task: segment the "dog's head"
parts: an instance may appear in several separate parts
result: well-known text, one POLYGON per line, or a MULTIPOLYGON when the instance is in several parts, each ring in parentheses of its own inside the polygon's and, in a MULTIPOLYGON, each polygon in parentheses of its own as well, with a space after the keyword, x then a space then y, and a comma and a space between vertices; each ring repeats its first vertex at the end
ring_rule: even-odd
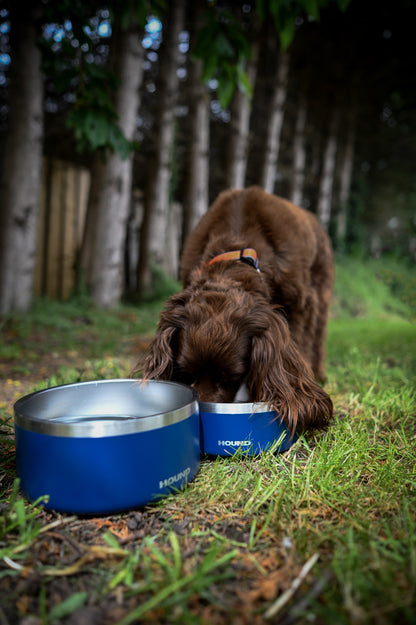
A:
POLYGON ((200 401, 221 402, 232 402, 242 382, 247 386, 250 401, 267 403, 272 409, 277 410, 291 429, 325 427, 332 416, 332 403, 329 397, 315 381, 310 367, 301 355, 291 339, 287 323, 280 311, 273 308, 263 299, 238 289, 228 291, 186 290, 170 298, 161 316, 156 335, 145 358, 141 364, 143 379, 163 379, 186 383, 193 386, 198 392, 200 401))
POLYGON ((189 290, 171 297, 162 313, 156 335, 143 362, 143 378, 167 379, 185 383, 194 386, 198 392, 200 401, 232 402, 242 382, 249 372, 252 337, 259 332, 251 310, 250 296, 243 292, 209 291, 201 291, 193 292, 189 290))

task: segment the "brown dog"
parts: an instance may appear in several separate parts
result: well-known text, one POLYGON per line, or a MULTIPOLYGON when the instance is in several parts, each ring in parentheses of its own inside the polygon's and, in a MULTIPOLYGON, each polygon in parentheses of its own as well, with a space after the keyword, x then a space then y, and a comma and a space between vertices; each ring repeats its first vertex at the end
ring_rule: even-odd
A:
POLYGON ((181 260, 181 274, 184 290, 168 299, 148 354, 143 362, 143 379, 166 379, 193 385, 198 390, 200 401, 233 402, 240 386, 245 382, 250 402, 263 402, 278 411, 290 429, 323 428, 329 424, 333 409, 331 400, 314 378, 324 381, 324 343, 334 276, 333 256, 328 236, 312 214, 257 187, 222 192, 187 240, 181 260))

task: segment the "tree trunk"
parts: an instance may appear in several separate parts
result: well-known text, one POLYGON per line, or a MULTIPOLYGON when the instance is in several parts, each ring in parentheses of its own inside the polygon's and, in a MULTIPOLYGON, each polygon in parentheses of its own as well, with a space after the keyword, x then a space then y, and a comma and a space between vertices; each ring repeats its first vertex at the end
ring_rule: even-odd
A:
POLYGON ((183 222, 182 243, 184 243, 187 237, 209 207, 209 154, 210 132, 210 98, 208 90, 201 80, 202 61, 191 61, 191 66, 189 72, 190 80, 191 102, 190 114, 191 118, 189 161, 188 165, 184 208, 183 213, 183 222))
POLYGON ((339 116, 338 111, 334 109, 331 117, 328 134, 324 150, 322 171, 318 198, 317 213, 318 218, 323 227, 328 231, 331 218, 332 200, 335 173, 337 146, 337 139, 339 116))
POLYGON ((184 21, 185 13, 184 0, 180 0, 168 4, 167 20, 163 23, 166 28, 166 36, 159 55, 160 69, 160 82, 157 90, 160 107, 156 123, 157 135, 154 162, 149 175, 149 183, 146 190, 145 199, 144 218, 140 235, 140 256, 138 270, 138 290, 139 294, 151 288, 152 278, 152 268, 156 266, 163 267, 164 263, 170 198, 171 167, 175 128, 175 108, 177 99, 178 81, 177 69, 179 61, 179 36, 184 27, 184 21))
POLYGON ((104 156, 101 152, 96 152, 93 157, 92 164, 90 170, 90 178, 91 182, 89 191, 87 209, 80 255, 80 276, 81 281, 86 283, 90 290, 91 287, 90 280, 92 269, 93 258, 95 253, 96 235, 96 225, 99 219, 100 211, 100 201, 102 184, 105 184, 106 166, 106 160, 104 156))
POLYGON ((179 262, 182 243, 182 219, 183 207, 179 202, 172 201, 170 205, 168 215, 166 245, 164 255, 164 261, 162 267, 165 274, 176 279, 179 277, 179 262))
POLYGON ((348 115, 346 136, 343 148, 340 177, 339 203, 336 227, 336 239, 338 247, 341 249, 345 247, 347 232, 347 212, 354 162, 355 135, 356 131, 357 105, 357 95, 354 94, 351 106, 348 115))
MULTIPOLYGON (((237 89, 233 99, 231 113, 231 131, 227 162, 226 178, 225 183, 227 188, 244 188, 245 184, 248 154, 249 141, 250 119, 252 99, 249 95, 244 93, 239 89, 237 89)), ((247 64, 247 76, 254 90, 255 83, 257 72, 259 49, 259 41, 255 39, 251 45, 252 55, 247 64)))
POLYGON ((273 94, 267 134, 267 139, 265 149, 264 159, 261 176, 261 185, 267 192, 274 193, 277 170, 277 164, 279 155, 281 131, 283 124, 284 113, 287 91, 287 83, 290 60, 288 52, 282 52, 280 58, 277 70, 275 89, 273 94))
POLYGON ((299 100, 293 142, 293 175, 291 197, 291 201, 298 206, 302 206, 303 202, 303 198, 305 175, 306 153, 305 131, 307 114, 307 106, 306 95, 303 89, 300 95, 299 100))
MULTIPOLYGON (((90 197, 84 246, 82 257, 87 273, 87 280, 94 304, 104 308, 114 306, 119 302, 124 288, 124 253, 127 221, 130 209, 133 155, 123 160, 116 153, 106 154, 103 162, 96 162, 93 168, 92 187, 90 197)), ((127 139, 132 140, 136 126, 136 117, 139 106, 139 89, 143 73, 143 49, 140 41, 138 29, 133 27, 129 30, 115 30, 113 49, 115 68, 120 81, 115 106, 121 130, 127 139)))
POLYGON ((0 229, 0 313, 4 314, 14 310, 26 311, 30 308, 33 296, 41 174, 42 167, 43 115, 43 77, 41 71, 41 54, 35 43, 39 35, 36 27, 35 16, 36 5, 31 11, 26 7, 22 13, 17 6, 18 15, 11 11, 12 62, 10 80, 10 91, 9 124, 5 144, 0 191, 1 204, 0 229))

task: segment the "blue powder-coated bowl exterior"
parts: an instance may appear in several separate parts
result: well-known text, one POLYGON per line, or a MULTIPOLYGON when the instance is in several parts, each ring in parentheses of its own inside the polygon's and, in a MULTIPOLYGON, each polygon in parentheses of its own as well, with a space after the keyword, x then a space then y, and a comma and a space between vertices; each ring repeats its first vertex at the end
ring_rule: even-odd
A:
POLYGON ((278 441, 275 451, 280 452, 286 451, 297 439, 297 435, 287 431, 278 414, 260 403, 219 403, 199 402, 200 418, 201 451, 209 455, 229 456, 240 450, 245 455, 257 455, 269 449, 278 441))
MULTIPOLYGON (((15 403, 15 425, 17 470, 23 492, 29 500, 33 501, 47 494, 49 498, 45 506, 59 511, 80 514, 106 514, 139 507, 184 486, 195 477, 200 465, 200 442, 198 402, 194 390, 168 382, 150 382, 144 387, 131 380, 113 380, 62 386, 32 394, 15 403), (119 397, 119 403, 123 404, 123 397, 128 395, 129 413, 136 397, 139 404, 142 395, 151 393, 152 413, 149 417, 142 414, 138 418, 121 416, 119 421, 107 416, 101 419, 92 415, 92 408, 100 404, 100 391, 104 392, 104 404, 108 404, 114 394, 119 397), (35 415, 40 406, 52 404, 60 392, 68 405, 73 391, 75 404, 81 395, 84 411, 91 418, 79 423, 74 415, 62 422, 49 411, 45 420, 35 415), (173 408, 170 412, 165 406, 172 395, 173 408), (157 406, 159 392, 161 397, 159 411, 157 406), (91 387, 79 388, 88 383, 91 387), (50 394, 39 398, 40 393, 50 394)), ((61 397, 56 404, 62 405, 61 397)))

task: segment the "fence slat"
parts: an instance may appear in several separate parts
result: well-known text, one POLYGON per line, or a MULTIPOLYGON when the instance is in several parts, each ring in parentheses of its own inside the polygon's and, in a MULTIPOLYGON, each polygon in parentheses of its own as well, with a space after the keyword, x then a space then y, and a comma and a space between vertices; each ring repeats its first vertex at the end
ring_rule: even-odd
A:
POLYGON ((42 190, 40 200, 38 240, 35 280, 35 295, 45 295, 53 299, 67 299, 71 294, 75 286, 76 274, 76 265, 83 234, 88 198, 90 175, 88 170, 56 159, 44 159, 42 178, 42 190))

